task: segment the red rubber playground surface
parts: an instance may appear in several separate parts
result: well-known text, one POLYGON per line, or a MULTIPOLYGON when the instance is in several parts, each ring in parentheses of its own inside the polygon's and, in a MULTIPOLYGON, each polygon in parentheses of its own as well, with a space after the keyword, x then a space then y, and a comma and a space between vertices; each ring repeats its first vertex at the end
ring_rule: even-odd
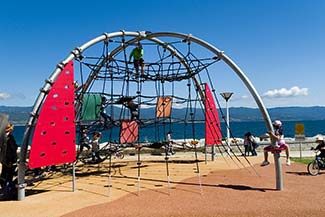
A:
POLYGON ((96 205, 86 207, 63 215, 64 217, 109 216, 119 217, 120 216, 127 216, 146 217, 185 216, 189 217, 196 216, 251 216, 284 216, 289 217, 306 216, 325 216, 325 173, 314 177, 307 174, 305 165, 293 162, 291 166, 282 165, 284 190, 280 191, 275 190, 275 173, 273 163, 265 167, 255 166, 256 171, 260 176, 247 171, 247 169, 241 169, 221 170, 213 171, 202 177, 202 185, 203 193, 201 195, 197 177, 189 178, 180 182, 168 192, 167 188, 151 189, 141 191, 139 196, 132 192, 116 200, 96 205))

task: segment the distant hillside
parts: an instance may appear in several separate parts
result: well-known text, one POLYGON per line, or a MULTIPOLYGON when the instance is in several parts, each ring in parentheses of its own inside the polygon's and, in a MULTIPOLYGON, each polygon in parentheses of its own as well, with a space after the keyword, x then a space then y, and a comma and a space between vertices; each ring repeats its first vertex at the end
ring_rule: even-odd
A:
MULTIPOLYGON (((311 120, 325 120, 325 107, 317 106, 312 107, 279 107, 267 109, 272 120, 277 119, 287 121, 311 120)), ((240 107, 238 108, 229 108, 230 116, 231 121, 251 121, 262 120, 262 117, 258 109, 240 107)))
POLYGON ((268 111, 271 117, 278 119, 289 120, 325 120, 325 107, 317 106, 313 106, 315 107, 285 107, 268 109, 268 111))
MULTIPOLYGON (((272 120, 277 119, 285 121, 313 120, 325 120, 325 107, 317 106, 312 107, 280 107, 267 109, 272 120)), ((230 121, 236 122, 257 121, 262 121, 262 117, 259 109, 255 108, 238 107, 238 108, 229 108, 230 117, 230 121)), ((32 107, 22 107, 0 106, 0 113, 4 113, 9 115, 9 119, 16 124, 25 124, 27 120, 32 109, 32 107)), ((190 111, 184 108, 183 109, 175 108, 172 110, 173 118, 185 119, 186 114, 188 118, 190 111)), ((141 117, 145 119, 154 117, 155 113, 155 108, 146 108, 141 110, 141 117)), ((197 109, 192 112, 195 112, 195 119, 203 120, 204 116, 202 110, 203 109, 197 109)), ((118 108, 114 109, 115 118, 120 114, 120 110, 118 108)), ((226 111, 223 107, 222 114, 226 117, 226 111)), ((220 119, 223 119, 220 110, 219 115, 220 119)))
POLYGON ((32 107, 23 107, 5 106, 0 106, 0 113, 8 114, 9 116, 9 120, 16 124, 24 124, 26 123, 30 113, 32 109, 32 107))

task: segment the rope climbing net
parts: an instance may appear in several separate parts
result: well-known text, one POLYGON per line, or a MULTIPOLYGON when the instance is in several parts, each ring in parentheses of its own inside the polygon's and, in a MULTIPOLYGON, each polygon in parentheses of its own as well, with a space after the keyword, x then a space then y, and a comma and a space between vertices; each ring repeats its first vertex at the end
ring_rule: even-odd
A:
POLYGON ((142 141, 151 140, 152 142, 164 140, 167 131, 176 131, 172 128, 177 124, 184 124, 185 128, 182 136, 174 134, 177 138, 195 138, 195 127, 190 124, 204 122, 204 84, 208 81, 213 88, 212 79, 208 69, 220 61, 220 57, 210 52, 199 52, 200 56, 193 54, 201 48, 188 38, 182 39, 167 37, 163 41, 156 38, 144 39, 140 37, 128 37, 122 34, 121 36, 104 40, 92 49, 82 53, 75 59, 77 63, 75 77, 77 84, 77 118, 76 123, 81 126, 93 124, 94 130, 104 130, 111 131, 109 140, 118 140, 117 132, 121 122, 125 120, 131 120, 132 109, 126 104, 131 100, 137 107, 140 134, 150 127, 154 133, 154 139, 144 134, 140 137, 142 141), (135 68, 134 61, 130 62, 130 54, 139 42, 142 46, 144 63, 143 71, 135 68), (100 113, 100 107, 99 102, 102 97, 106 97, 105 112, 113 123, 105 128, 100 123, 104 117, 100 113), (87 106, 93 106, 94 102, 99 110, 87 108, 97 114, 90 118, 85 118, 87 106), (91 96, 97 96, 97 100, 92 103, 87 100, 91 96))

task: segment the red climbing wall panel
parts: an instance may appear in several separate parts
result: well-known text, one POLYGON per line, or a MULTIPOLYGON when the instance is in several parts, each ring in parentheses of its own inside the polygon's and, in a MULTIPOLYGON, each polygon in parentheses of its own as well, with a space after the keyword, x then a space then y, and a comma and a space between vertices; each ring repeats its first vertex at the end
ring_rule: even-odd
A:
POLYGON ((138 123, 135 121, 122 121, 121 125, 120 138, 120 143, 122 144, 129 143, 133 143, 137 141, 138 139, 138 123))
POLYGON ((206 121, 205 126, 205 131, 206 135, 205 137, 205 141, 207 145, 213 145, 220 144, 222 143, 222 139, 220 122, 214 99, 210 90, 209 86, 205 83, 205 93, 206 97, 205 104, 205 110, 206 108, 205 117, 206 121))
POLYGON ((39 167, 74 162, 76 155, 76 146, 75 142, 76 134, 74 119, 75 119, 74 104, 74 85, 73 87, 74 75, 73 62, 69 62, 62 71, 52 86, 42 106, 33 134, 29 159, 29 168, 35 168, 39 167))

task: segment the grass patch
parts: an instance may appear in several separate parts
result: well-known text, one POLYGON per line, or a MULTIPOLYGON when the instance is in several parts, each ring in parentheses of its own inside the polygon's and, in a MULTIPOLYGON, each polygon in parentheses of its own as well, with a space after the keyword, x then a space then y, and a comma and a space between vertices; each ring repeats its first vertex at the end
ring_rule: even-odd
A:
POLYGON ((312 157, 302 157, 304 158, 297 157, 293 157, 289 159, 293 160, 291 161, 302 163, 307 165, 308 164, 316 158, 312 157))

